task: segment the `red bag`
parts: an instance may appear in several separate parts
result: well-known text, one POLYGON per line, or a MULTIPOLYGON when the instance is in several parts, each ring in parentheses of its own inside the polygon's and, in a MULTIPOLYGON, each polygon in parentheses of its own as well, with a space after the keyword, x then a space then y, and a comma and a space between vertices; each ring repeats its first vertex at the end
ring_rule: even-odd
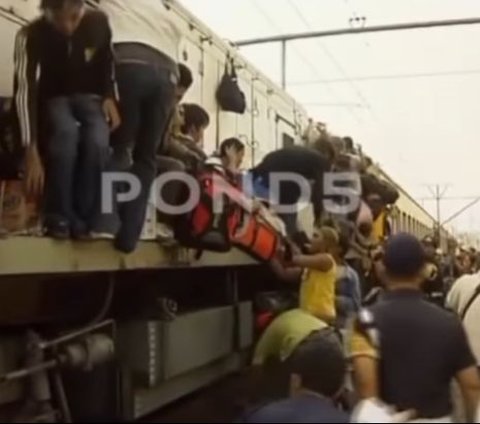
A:
POLYGON ((236 219, 229 220, 230 238, 232 245, 244 251, 259 260, 267 262, 271 260, 277 252, 280 242, 280 236, 274 228, 269 224, 261 219, 259 216, 253 215, 239 208, 236 212, 236 219))
POLYGON ((175 230, 175 236, 178 241, 186 247, 219 252, 228 252, 231 248, 227 221, 231 207, 231 203, 226 195, 220 194, 225 197, 223 199, 224 210, 217 214, 214 213, 215 195, 213 184, 215 173, 211 171, 202 173, 198 178, 200 189, 200 198, 198 203, 192 211, 185 215, 179 218, 175 230))

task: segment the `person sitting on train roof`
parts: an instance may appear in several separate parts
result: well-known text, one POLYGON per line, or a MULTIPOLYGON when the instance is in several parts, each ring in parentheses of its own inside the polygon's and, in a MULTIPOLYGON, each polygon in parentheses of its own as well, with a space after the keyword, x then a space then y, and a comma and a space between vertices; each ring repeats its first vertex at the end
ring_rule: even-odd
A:
POLYGON ((183 104, 178 107, 172 124, 168 142, 166 144, 166 149, 165 154, 181 161, 185 164, 187 170, 193 171, 197 169, 199 164, 203 163, 208 158, 203 150, 204 134, 210 122, 210 118, 208 112, 203 108, 196 104, 183 104))
MULTIPOLYGON (((290 206, 297 205, 301 198, 301 190, 296 181, 291 181, 283 179, 275 181, 275 174, 282 173, 290 173, 295 174, 301 178, 310 186, 310 181, 313 181, 311 193, 311 200, 313 205, 315 221, 319 221, 323 210, 323 179, 324 173, 331 170, 332 164, 319 152, 312 148, 300 146, 292 146, 271 152, 264 157, 261 163, 251 170, 251 174, 254 184, 259 182, 269 190, 270 198, 277 200, 270 203, 275 204, 279 204, 283 206, 290 206), (275 182, 278 182, 278 193, 272 193, 275 182)), ((284 213, 278 213, 285 223, 287 228, 287 233, 291 236, 298 232, 297 221, 298 213, 298 209, 292 212, 284 213)))
POLYGON ((165 2, 146 0, 94 0, 90 3, 95 4, 107 14, 113 29, 113 38, 117 62, 116 71, 120 96, 120 105, 122 116, 122 125, 115 133, 112 141, 116 160, 120 163, 130 164, 130 150, 133 150, 133 163, 128 171, 141 181, 141 194, 131 201, 123 203, 120 209, 121 228, 116 235, 115 246, 118 250, 128 253, 135 249, 143 227, 151 186, 157 174, 156 154, 159 146, 162 142, 174 109, 178 83, 180 76, 177 62, 182 33, 171 17, 169 9, 165 2))
POLYGON ((215 167, 216 169, 225 174, 230 181, 235 182, 235 186, 239 184, 240 170, 245 154, 245 146, 242 141, 234 137, 223 140, 217 152, 212 155, 204 164, 215 167))
MULTIPOLYGON (((204 130, 208 127, 210 120, 208 113, 199 105, 183 105, 179 103, 193 83, 193 77, 189 68, 183 64, 179 64, 180 78, 176 88, 176 106, 172 114, 164 140, 159 147, 156 158, 158 174, 163 174, 169 172, 195 172, 206 159, 206 155, 197 144, 203 143, 204 130), (189 130, 190 134, 184 132, 189 130)), ((156 214, 158 218, 157 229, 157 236, 160 241, 169 242, 174 238, 173 224, 175 217, 160 211, 156 214)), ((164 186, 160 195, 165 203, 169 205, 179 205, 183 184, 178 180, 173 180, 164 186)))
POLYGON ((301 423, 349 423, 349 416, 335 407, 335 402, 343 391, 346 374, 346 362, 341 341, 335 331, 327 327, 313 317, 303 316, 297 309, 286 313, 276 319, 263 337, 270 337, 269 331, 277 330, 279 335, 283 334, 283 340, 290 339, 296 334, 296 342, 292 350, 293 344, 288 348, 292 351, 284 365, 283 375, 286 381, 279 385, 288 388, 290 397, 248 410, 237 422, 248 423, 272 423, 276 422, 301 423), (300 318, 306 321, 313 321, 305 327, 300 318), (301 328, 307 328, 307 332, 301 333, 301 328), (290 322, 286 322, 286 318, 290 318, 290 322), (295 313, 296 317, 292 319, 295 313))
POLYGON ((86 10, 84 0, 42 0, 40 17, 17 32, 15 47, 15 102, 20 126, 22 143, 26 148, 26 184, 29 194, 37 196, 43 191, 44 171, 40 155, 39 108, 42 114, 41 119, 46 121, 48 131, 44 148, 46 164, 45 223, 47 234, 56 238, 86 238, 95 226, 95 221, 100 212, 100 190, 101 174, 107 164, 109 148, 109 130, 114 130, 121 124, 115 101, 115 85, 111 44, 111 32, 107 17, 102 12, 86 10))
MULTIPOLYGON (((196 172, 207 158, 200 146, 203 142, 204 131, 208 127, 210 119, 208 113, 200 106, 193 104, 186 105, 178 105, 171 122, 169 130, 166 135, 167 139, 157 154, 157 167, 159 174, 170 172, 196 172)), ((174 238, 173 223, 175 217, 161 212, 158 213, 159 221, 157 225, 157 237, 162 241, 169 241, 174 238)), ((183 185, 181 181, 173 180, 164 186, 160 194, 164 202, 170 205, 176 205, 179 203, 183 185)))

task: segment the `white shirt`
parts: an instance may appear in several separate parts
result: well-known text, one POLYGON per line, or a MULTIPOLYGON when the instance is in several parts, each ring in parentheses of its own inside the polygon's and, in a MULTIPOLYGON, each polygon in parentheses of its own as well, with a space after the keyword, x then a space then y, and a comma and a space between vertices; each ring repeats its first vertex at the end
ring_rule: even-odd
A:
MULTIPOLYGON (((470 275, 465 275, 459 278, 454 284, 447 297, 446 305, 450 309, 454 311, 460 316, 463 312, 465 307, 474 294, 475 290, 480 284, 480 273, 470 275)), ((477 361, 477 364, 480 365, 480 333, 479 329, 480 315, 480 295, 471 305, 464 319, 464 326, 473 352, 477 361)))
POLYGON ((165 7, 164 1, 160 0, 98 0, 98 7, 106 13, 109 19, 113 34, 113 43, 121 43, 126 42, 141 43, 149 46, 163 53, 171 58, 176 62, 178 61, 179 52, 182 33, 174 21, 174 13, 165 7))

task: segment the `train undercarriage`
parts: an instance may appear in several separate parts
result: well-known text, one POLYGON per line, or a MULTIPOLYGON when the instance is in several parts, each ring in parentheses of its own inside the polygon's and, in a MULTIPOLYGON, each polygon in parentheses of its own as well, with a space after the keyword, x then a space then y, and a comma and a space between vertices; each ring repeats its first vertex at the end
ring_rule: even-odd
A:
POLYGON ((185 250, 165 251, 155 243, 143 243, 138 252, 128 258, 116 253, 101 242, 84 244, 55 242, 48 240, 10 239, 0 249, 0 264, 3 268, 0 287, 0 422, 79 422, 116 420, 127 421, 137 420, 244 367, 254 339, 254 325, 253 300, 258 292, 271 290, 276 284, 269 272, 239 252, 222 255, 206 253, 198 260, 193 259, 193 253, 185 250), (56 249, 63 249, 65 258, 55 256, 56 249), (33 245, 37 248, 37 255, 28 251, 33 245), (21 257, 18 250, 22 246, 27 249, 21 257))

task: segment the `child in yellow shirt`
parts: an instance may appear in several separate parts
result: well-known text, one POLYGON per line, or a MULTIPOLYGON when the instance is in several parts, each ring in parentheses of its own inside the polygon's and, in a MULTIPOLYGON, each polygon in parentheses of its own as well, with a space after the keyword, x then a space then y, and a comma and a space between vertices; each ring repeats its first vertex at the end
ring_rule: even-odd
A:
POLYGON ((335 299, 335 294, 337 274, 337 269, 334 256, 339 247, 339 235, 335 230, 329 227, 322 227, 319 231, 315 233, 310 245, 308 255, 294 255, 292 261, 295 266, 304 268, 303 278, 300 289, 300 308, 312 314, 318 318, 330 324, 334 324, 336 318, 335 299))

